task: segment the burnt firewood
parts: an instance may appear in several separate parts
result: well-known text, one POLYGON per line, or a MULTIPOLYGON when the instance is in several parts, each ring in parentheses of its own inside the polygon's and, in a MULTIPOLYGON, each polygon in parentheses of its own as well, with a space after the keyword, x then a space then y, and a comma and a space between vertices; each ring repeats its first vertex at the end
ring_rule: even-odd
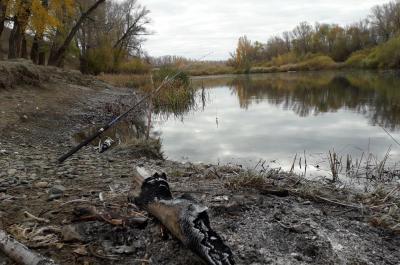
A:
POLYGON ((137 168, 134 178, 135 184, 133 199, 138 206, 147 211, 156 218, 170 231, 172 235, 178 239, 188 248, 198 255, 205 263, 213 265, 227 265, 234 264, 233 254, 229 247, 224 243, 222 239, 210 226, 209 217, 207 213, 207 207, 199 205, 192 199, 187 197, 179 198, 173 198, 168 184, 166 175, 157 173, 152 175, 143 168, 137 168))

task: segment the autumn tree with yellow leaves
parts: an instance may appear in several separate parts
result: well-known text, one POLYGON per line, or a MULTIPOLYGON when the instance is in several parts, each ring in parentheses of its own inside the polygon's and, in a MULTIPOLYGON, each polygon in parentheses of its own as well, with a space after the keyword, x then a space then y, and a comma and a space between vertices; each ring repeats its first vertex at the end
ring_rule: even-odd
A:
POLYGON ((234 66, 235 68, 248 72, 250 69, 256 53, 256 46, 253 45, 251 41, 246 37, 248 36, 244 36, 239 38, 238 44, 235 52, 231 54, 230 64, 234 66))
POLYGON ((8 58, 29 58, 36 64, 46 64, 46 57, 48 57, 47 64, 62 67, 65 59, 71 50, 78 50, 80 62, 88 61, 98 49, 101 53, 116 54, 117 59, 128 54, 139 47, 143 39, 139 37, 148 33, 146 26, 150 21, 148 17, 149 11, 135 0, 125 0, 121 2, 117 2, 102 0, 0 0, 0 36, 5 27, 10 28, 8 58))

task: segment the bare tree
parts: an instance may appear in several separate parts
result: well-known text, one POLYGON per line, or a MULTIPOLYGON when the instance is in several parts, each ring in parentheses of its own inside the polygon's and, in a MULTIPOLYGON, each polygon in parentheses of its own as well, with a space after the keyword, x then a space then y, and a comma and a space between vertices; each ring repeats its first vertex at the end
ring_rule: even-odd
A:
POLYGON ((110 16, 108 20, 110 23, 111 19, 115 21, 120 25, 115 25, 116 31, 116 39, 112 47, 120 51, 125 50, 129 52, 136 52, 140 49, 140 45, 143 40, 141 36, 150 34, 147 28, 147 26, 151 21, 148 16, 150 12, 145 6, 141 6, 136 0, 126 0, 120 4, 114 4, 113 9, 118 8, 120 9, 120 12, 109 12, 110 16), (111 17, 115 15, 115 18, 111 17))
POLYGON ((295 41, 295 47, 298 52, 302 54, 305 54, 311 51, 311 45, 313 30, 312 26, 309 23, 305 22, 301 22, 293 31, 292 33, 294 37, 295 41))
POLYGON ((67 49, 71 43, 76 34, 84 21, 88 18, 91 13, 98 8, 99 5, 105 2, 105 0, 97 0, 90 8, 81 14, 81 15, 75 24, 72 28, 62 44, 58 49, 52 49, 49 59, 48 64, 60 67, 62 66, 63 62, 67 49))
POLYGON ((371 18, 371 22, 375 29, 378 35, 378 42, 384 42, 388 40, 392 37, 399 33, 400 29, 400 1, 395 2, 390 2, 384 5, 376 6, 372 9, 372 13, 370 17, 371 18))

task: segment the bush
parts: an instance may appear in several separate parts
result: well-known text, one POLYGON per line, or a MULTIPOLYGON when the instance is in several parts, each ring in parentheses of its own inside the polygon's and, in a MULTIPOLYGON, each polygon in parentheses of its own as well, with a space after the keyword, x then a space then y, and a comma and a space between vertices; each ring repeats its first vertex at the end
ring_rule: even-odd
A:
POLYGON ((400 37, 397 37, 390 40, 389 41, 378 46, 368 55, 368 57, 363 60, 363 65, 368 68, 400 68, 400 37))
POLYGON ((271 61, 272 65, 275 66, 279 66, 296 63, 299 62, 299 58, 300 59, 294 52, 291 52, 284 54, 273 58, 271 61))
POLYGON ((84 73, 93 74, 97 75, 103 72, 109 72, 113 69, 114 65, 113 66, 114 59, 113 52, 109 52, 113 48, 106 46, 108 45, 104 45, 98 48, 89 50, 84 58, 81 58, 81 71, 84 73))
POLYGON ((364 60, 371 54, 372 50, 373 49, 364 49, 366 50, 357 51, 351 54, 349 58, 346 60, 345 65, 349 67, 359 68, 363 68, 364 66, 364 60))
POLYGON ((122 73, 133 74, 144 74, 149 73, 151 69, 151 65, 138 58, 135 58, 126 62, 121 63, 118 68, 118 72, 122 73))
POLYGON ((299 68, 299 70, 322 70, 331 69, 335 68, 337 64, 336 63, 331 57, 323 55, 319 55, 312 58, 298 64, 299 68))

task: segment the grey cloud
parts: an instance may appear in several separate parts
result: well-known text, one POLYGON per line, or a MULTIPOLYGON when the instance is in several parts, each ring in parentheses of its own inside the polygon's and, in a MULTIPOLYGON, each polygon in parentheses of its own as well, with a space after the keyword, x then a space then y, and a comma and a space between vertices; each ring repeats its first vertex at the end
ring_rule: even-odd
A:
POLYGON ((143 48, 152 55, 157 56, 170 54, 194 58, 198 58, 210 51, 214 52, 211 59, 226 59, 234 48, 239 37, 245 34, 253 40, 265 41, 271 36, 293 28, 301 21, 347 24, 366 17, 371 7, 375 5, 387 2, 387 0, 340 0, 332 1, 288 0, 284 1, 272 0, 251 0, 247 1, 235 0, 220 0, 216 1, 196 0, 175 1, 155 0, 141 1, 150 9, 153 22, 151 27, 156 33, 149 37, 143 48))

